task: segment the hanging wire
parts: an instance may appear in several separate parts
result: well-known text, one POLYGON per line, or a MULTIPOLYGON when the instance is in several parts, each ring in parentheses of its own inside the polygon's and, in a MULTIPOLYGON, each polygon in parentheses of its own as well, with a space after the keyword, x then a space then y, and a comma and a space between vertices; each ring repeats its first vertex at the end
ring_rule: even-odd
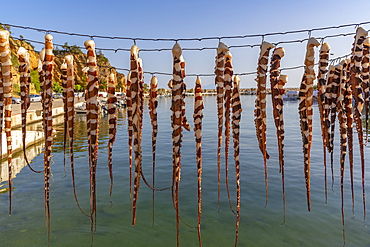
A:
POLYGON ((49 30, 38 28, 18 25, 3 23, 3 25, 7 25, 10 27, 31 30, 42 32, 49 31, 47 32, 53 33, 72 36, 76 36, 92 38, 110 39, 127 40, 155 41, 198 41, 209 40, 232 39, 241 39, 268 36, 284 35, 291 34, 307 32, 320 31, 334 29, 344 28, 353 26, 356 28, 361 25, 370 24, 370 20, 365 22, 351 24, 347 24, 335 26, 322 27, 318 28, 306 29, 296 30, 281 32, 276 32, 260 34, 252 34, 229 36, 216 36, 196 38, 146 38, 132 37, 112 36, 94 35, 88 34, 84 34, 68 32, 55 30, 49 30))
MULTIPOLYGON (((132 50, 128 48, 110 48, 96 47, 96 50, 117 52, 120 51, 130 52, 132 50)), ((303 42, 308 40, 310 38, 306 38, 304 39, 293 40, 274 42, 276 43, 271 43, 275 46, 282 44, 303 43, 303 42)), ((355 32, 351 32, 349 33, 343 33, 331 35, 329 35, 322 37, 318 37, 315 39, 323 39, 341 37, 345 37, 349 35, 355 35, 355 32)), ((228 45, 229 49, 238 48, 251 48, 258 47, 261 45, 259 44, 245 44, 241 45, 233 45, 229 46, 228 45)), ((187 47, 181 49, 184 51, 196 51, 213 50, 217 50, 217 47, 212 47, 190 48, 185 48, 187 47)), ((157 48, 155 49, 140 49, 140 52, 155 52, 170 51, 173 49, 171 48, 157 48)), ((44 42, 27 39, 22 39, 25 41, 32 43, 40 44, 44 45, 44 42)), ((61 47, 65 46, 63 45, 54 43, 54 46, 61 47)), ((74 47, 81 49, 86 49, 85 47, 77 46, 74 47)), ((13 37, 13 39, 17 40, 21 40, 18 38, 13 37)), ((136 44, 136 40, 134 40, 134 44, 136 44)), ((177 39, 173 41, 177 42, 177 39)))

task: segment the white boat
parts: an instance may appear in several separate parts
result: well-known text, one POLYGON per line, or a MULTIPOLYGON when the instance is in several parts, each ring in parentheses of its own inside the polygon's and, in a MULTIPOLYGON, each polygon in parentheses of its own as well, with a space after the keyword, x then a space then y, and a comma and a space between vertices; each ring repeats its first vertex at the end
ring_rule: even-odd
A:
POLYGON ((299 91, 292 91, 294 90, 290 91, 286 92, 287 93, 283 95, 283 100, 296 100, 298 99, 299 91))

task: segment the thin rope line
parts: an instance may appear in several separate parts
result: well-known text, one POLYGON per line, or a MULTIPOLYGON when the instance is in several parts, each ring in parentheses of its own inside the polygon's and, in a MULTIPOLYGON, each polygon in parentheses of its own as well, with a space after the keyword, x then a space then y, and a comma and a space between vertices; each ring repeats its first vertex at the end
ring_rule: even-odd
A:
POLYGON ((32 30, 40 32, 54 33, 72 36, 77 36, 90 38, 113 39, 111 40, 118 39, 122 40, 143 41, 170 41, 174 42, 179 41, 195 41, 210 40, 233 39, 241 39, 257 37, 264 37, 269 36, 284 35, 298 33, 318 31, 333 29, 346 28, 344 27, 358 26, 363 25, 370 24, 370 20, 365 22, 358 23, 324 27, 308 29, 295 30, 282 32, 276 32, 260 34, 252 34, 229 36, 222 36, 218 37, 216 36, 196 38, 145 38, 133 37, 111 36, 95 35, 75 33, 54 30, 44 29, 32 27, 3 23, 3 27, 7 25, 11 27, 16 28, 32 30))

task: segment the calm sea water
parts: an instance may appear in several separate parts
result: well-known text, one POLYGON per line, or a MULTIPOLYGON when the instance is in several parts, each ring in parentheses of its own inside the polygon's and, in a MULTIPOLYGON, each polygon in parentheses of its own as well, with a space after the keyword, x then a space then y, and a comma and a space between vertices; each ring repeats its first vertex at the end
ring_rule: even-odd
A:
MULTIPOLYGON (((284 106, 285 135, 285 147, 286 223, 282 225, 283 217, 282 184, 278 166, 278 153, 276 132, 272 118, 271 97, 267 103, 267 150, 271 156, 268 162, 268 203, 265 210, 265 194, 263 157, 258 147, 254 123, 254 96, 242 96, 242 115, 240 137, 241 208, 239 246, 343 246, 342 234, 338 130, 335 137, 334 186, 331 191, 331 171, 328 165, 328 202, 325 206, 323 155, 317 103, 314 107, 313 141, 311 155, 311 189, 312 205, 311 212, 307 211, 302 148, 298 111, 298 102, 286 102, 284 106)), ((122 110, 119 114, 116 140, 113 150, 114 185, 112 198, 113 206, 109 202, 110 181, 107 164, 108 117, 101 118, 100 123, 97 177, 97 223, 93 246, 176 246, 176 220, 170 190, 155 193, 155 224, 152 230, 152 191, 141 181, 137 209, 136 226, 132 227, 132 210, 130 213, 129 194, 128 140, 126 113, 122 110)), ((230 210, 225 186, 224 151, 222 146, 221 211, 217 215, 217 126, 216 97, 207 95, 204 99, 205 108, 204 112, 202 145, 203 161, 202 194, 202 214, 201 229, 203 246, 234 246, 236 217, 230 210)), ((12 215, 8 217, 8 193, 0 193, 0 246, 46 246, 44 207, 44 188, 43 175, 33 173, 26 167, 13 179, 12 206, 12 215)), ((50 203, 51 219, 51 246, 91 246, 90 218, 81 214, 74 201, 69 162, 66 167, 68 177, 64 177, 63 162, 63 141, 61 127, 54 140, 50 203)), ((370 230, 363 225, 361 170, 357 137, 354 137, 354 161, 355 217, 352 221, 349 170, 348 159, 346 163, 344 187, 346 246, 370 246, 370 230)), ((197 225, 197 179, 194 132, 184 132, 182 147, 182 167, 179 197, 180 215, 185 222, 193 226, 197 225)), ((156 166, 156 188, 163 188, 171 185, 172 167, 172 144, 170 118, 170 98, 159 98, 158 113, 159 131, 157 141, 156 166)), ((89 212, 89 175, 85 116, 77 115, 76 119, 75 134, 75 176, 77 195, 83 211, 89 212)), ((144 111, 143 138, 142 144, 144 173, 151 184, 151 127, 146 101, 144 111)), ((180 246, 198 246, 197 231, 180 223, 180 246)), ((236 202, 236 188, 233 149, 229 150, 229 180, 231 196, 234 207, 236 202)), ((186 97, 186 113, 192 127, 193 97, 186 97)), ((43 169, 43 154, 33 158, 33 167, 38 170, 43 169)), ((369 144, 365 149, 365 160, 370 160, 369 144)), ((370 180, 370 169, 366 166, 366 181, 370 180)), ((7 187, 6 181, 1 187, 7 187)))

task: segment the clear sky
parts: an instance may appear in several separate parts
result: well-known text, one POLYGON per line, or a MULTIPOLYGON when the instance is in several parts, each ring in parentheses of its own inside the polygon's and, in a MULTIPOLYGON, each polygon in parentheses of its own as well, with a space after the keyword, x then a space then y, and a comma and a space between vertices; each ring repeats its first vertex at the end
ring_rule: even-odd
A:
MULTIPOLYGON (((88 1, 69 0, 59 1, 22 1, 2 1, 0 22, 10 24, 93 35, 153 38, 194 38, 214 36, 232 36, 317 28, 370 21, 368 6, 369 2, 365 0, 349 1, 319 1, 313 0, 308 2, 295 0, 269 1, 171 1, 162 0, 158 1, 98 1, 94 0, 88 1)), ((186 62, 186 74, 212 74, 214 70, 214 60, 217 50, 207 50, 203 51, 184 51, 183 55, 186 62)), ((233 57, 234 73, 256 72, 259 47, 253 48, 230 48, 233 57)), ((172 55, 170 50, 160 52, 141 52, 140 56, 143 60, 144 71, 172 72, 172 55)), ((279 45, 285 49, 286 54, 281 63, 281 68, 303 65, 306 46, 306 42, 301 43, 279 45)), ((353 40, 353 35, 345 37, 329 38, 325 40, 331 47, 332 58, 350 53, 353 40)), ((129 52, 121 51, 116 52, 104 51, 105 56, 109 58, 111 65, 120 68, 129 68, 129 52)), ((96 48, 130 48, 134 41, 127 41, 95 38, 96 48)), ((53 34, 55 44, 65 44, 83 46, 83 42, 88 38, 53 34)), ((44 33, 15 28, 11 28, 12 35, 17 38, 20 34, 26 39, 44 41, 44 33)), ((184 41, 178 43, 184 48, 217 47, 218 39, 208 41, 184 41)), ((288 75, 287 87, 299 87, 303 69, 298 69, 281 72, 288 75)), ((306 39, 309 33, 282 35, 265 37, 265 41, 272 42, 306 39)), ((172 48, 174 42, 136 41, 139 49, 164 48, 172 48)), ((227 45, 261 44, 261 37, 241 39, 225 39, 221 40, 227 45)), ((334 34, 356 32, 354 27, 312 32, 311 37, 321 37, 334 34)), ((255 74, 241 77, 241 87, 256 87, 255 74)), ((201 77, 203 87, 214 88, 214 77, 201 77)), ((171 76, 157 76, 159 81, 159 87, 166 87, 171 76)), ((196 77, 187 77, 185 81, 190 89, 194 86, 196 77)), ((145 82, 150 82, 151 74, 145 74, 145 82)), ((35 45, 36 50, 41 51, 42 45, 35 45)), ((361 27, 370 30, 370 24, 361 27)), ((119 71, 126 75, 127 71, 119 71)))

